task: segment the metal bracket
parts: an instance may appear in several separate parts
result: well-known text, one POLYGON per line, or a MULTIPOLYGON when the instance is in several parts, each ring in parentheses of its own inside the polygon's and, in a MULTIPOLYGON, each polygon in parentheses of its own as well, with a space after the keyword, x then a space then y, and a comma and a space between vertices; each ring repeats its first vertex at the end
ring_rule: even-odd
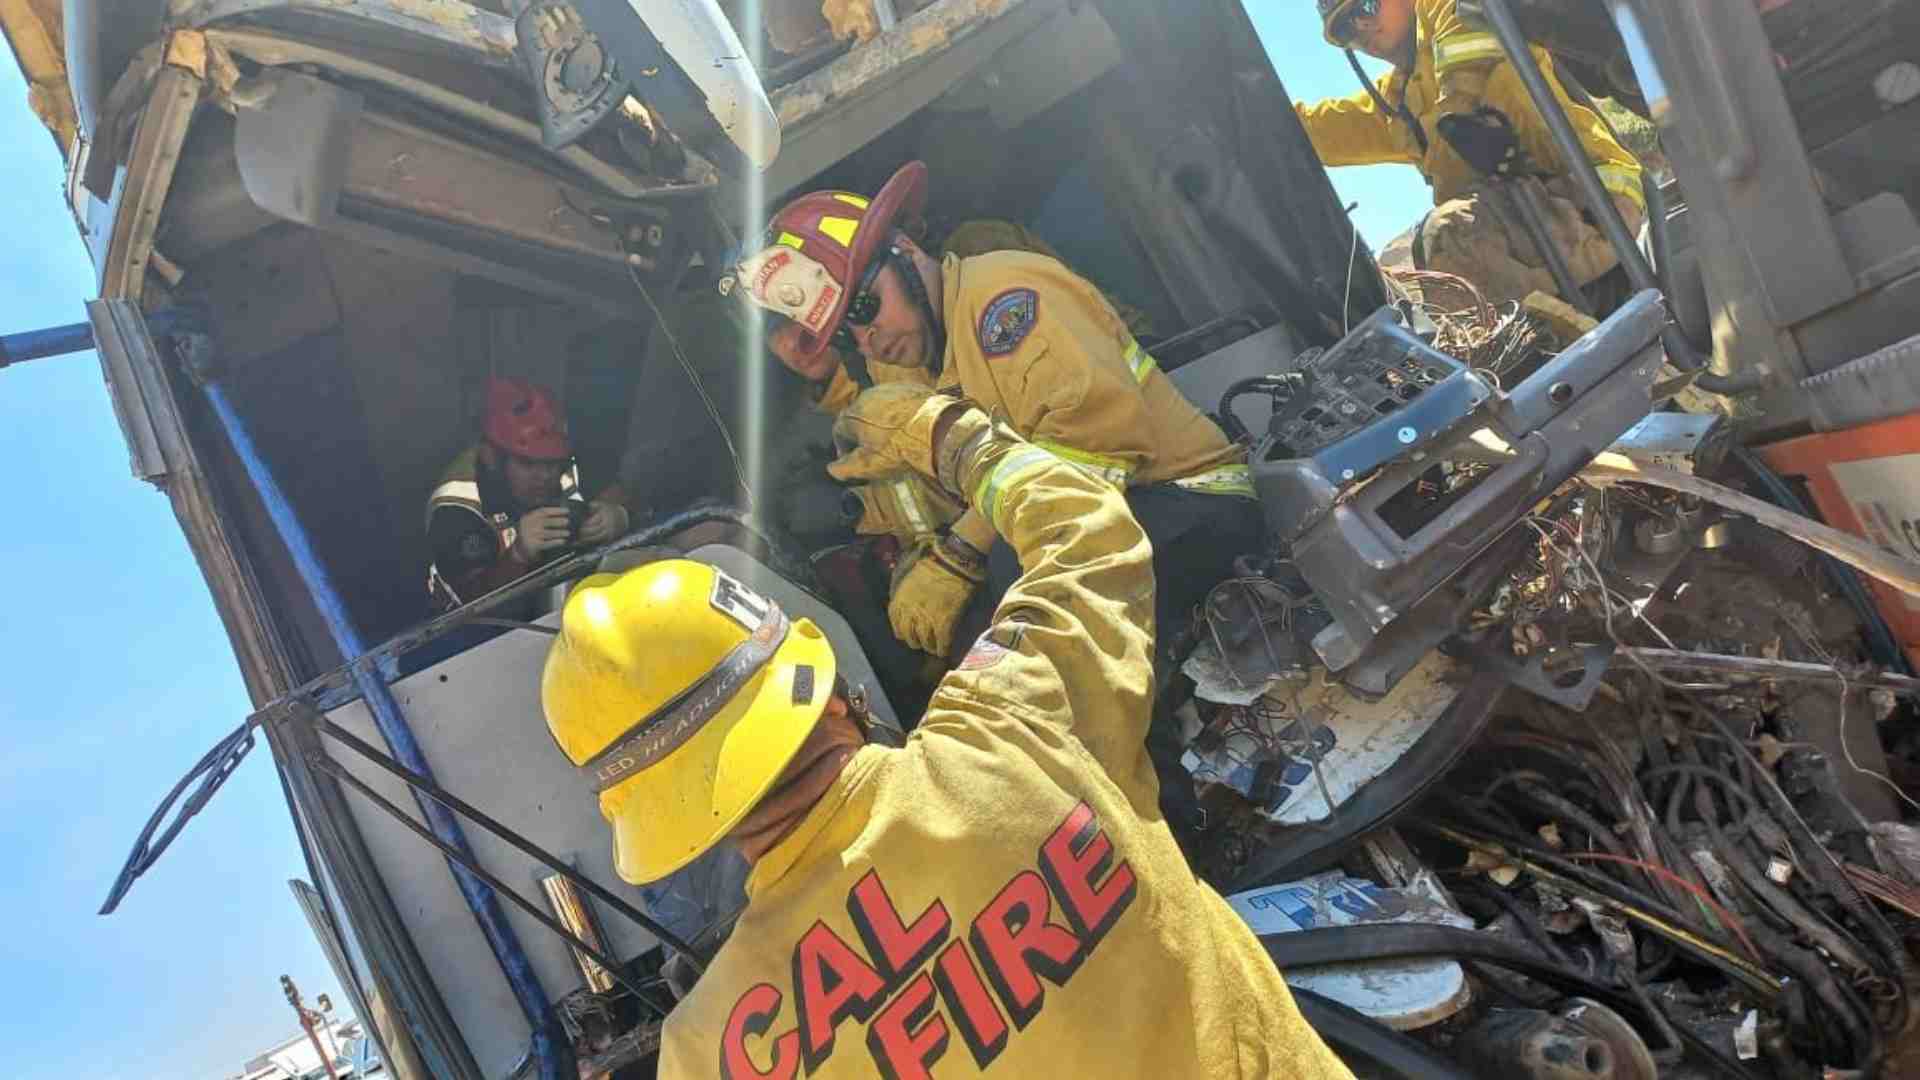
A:
MULTIPOLYGON (((1364 692, 1383 693, 1405 672, 1410 642, 1430 647, 1456 628, 1443 611, 1475 597, 1453 597, 1428 616, 1422 606, 1448 583, 1456 581, 1541 498, 1546 497, 1648 413, 1659 364, 1655 347, 1666 316, 1656 292, 1645 291, 1506 395, 1495 395, 1432 433, 1414 428, 1396 457, 1360 457, 1379 466, 1372 476, 1327 475, 1323 462, 1338 461, 1375 432, 1370 428, 1316 452, 1312 458, 1282 462, 1254 461, 1254 475, 1271 524, 1292 540, 1293 561, 1337 621, 1313 642, 1330 670, 1366 670, 1364 692), (1436 516, 1406 535, 1383 515, 1388 503, 1483 427, 1499 432, 1512 454, 1436 516), (1272 520, 1276 513, 1309 516, 1305 529, 1272 520), (1418 608, 1424 612, 1414 628, 1399 625, 1418 608), (1327 509, 1315 518, 1313 499, 1300 493, 1326 500, 1327 509), (1398 659, 1382 666, 1383 651, 1398 659)), ((1464 376, 1454 374, 1411 404, 1464 376)))
POLYGON ((1547 701, 1577 712, 1584 711, 1591 702, 1613 661, 1615 648, 1611 643, 1573 646, 1569 650, 1580 658, 1580 668, 1565 667, 1557 675, 1548 671, 1547 662, 1551 655, 1525 658, 1516 657, 1481 637, 1456 637, 1445 649, 1481 670, 1501 677, 1514 686, 1547 701), (1559 676, 1573 674, 1577 669, 1579 678, 1567 683, 1559 676))

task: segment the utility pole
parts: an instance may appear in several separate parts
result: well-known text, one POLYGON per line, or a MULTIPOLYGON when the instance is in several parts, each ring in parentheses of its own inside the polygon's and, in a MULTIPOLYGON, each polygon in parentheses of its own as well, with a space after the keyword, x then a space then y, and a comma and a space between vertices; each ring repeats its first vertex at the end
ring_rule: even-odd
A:
POLYGON ((282 974, 280 981, 287 1000, 298 1016, 302 1026, 321 1061, 329 1080, 340 1080, 333 1069, 333 1059, 322 1046, 315 1026, 325 1024, 325 1017, 318 1011, 304 1007, 299 990, 288 975, 282 974))

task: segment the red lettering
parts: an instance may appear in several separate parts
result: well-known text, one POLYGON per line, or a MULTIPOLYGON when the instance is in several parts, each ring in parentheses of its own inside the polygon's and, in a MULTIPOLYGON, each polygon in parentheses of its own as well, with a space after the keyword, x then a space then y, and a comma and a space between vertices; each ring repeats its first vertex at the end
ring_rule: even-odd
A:
POLYGON ((876 871, 870 870, 849 893, 847 906, 851 921, 870 954, 876 961, 891 987, 918 970, 950 936, 951 919, 943 903, 936 899, 909 927, 904 925, 897 909, 876 871))
POLYGON ((1136 895, 1137 878, 1127 862, 1122 862, 1108 874, 1114 848, 1090 806, 1081 801, 1041 847, 1039 866, 1055 894, 1059 895, 1067 922, 1092 950, 1127 909, 1136 895), (1094 885, 1104 876, 1104 885, 1094 885))
POLYGON ((876 971, 822 922, 816 922, 796 946, 793 956, 793 985, 797 998, 802 1053, 810 1075, 832 1054, 837 1026, 849 1016, 864 1024, 884 998, 887 985, 876 971))
POLYGON ((1011 880, 973 921, 968 935, 986 973, 1017 1028, 1024 1029, 1045 1004, 1041 976, 1057 986, 1064 984, 1084 958, 1081 941, 1070 930, 1048 923, 1052 902, 1046 883, 1034 871, 1024 871, 1011 880))
POLYGON ((783 997, 777 988, 764 983, 752 987, 741 996, 732 1009, 723 1032, 720 1059, 720 1074, 723 1080, 746 1080, 750 1078, 774 1078, 790 1080, 797 1075, 800 1058, 798 1052, 799 1033, 790 1030, 774 1039, 771 1069, 763 1071, 754 1062, 747 1049, 747 1039, 764 1035, 780 1011, 783 997))
POLYGON ((941 953, 933 974, 933 978, 979 1069, 985 1071, 1006 1047, 1009 1035, 1009 1028, 962 943, 954 942, 941 953))
POLYGON ((949 1041, 948 1027, 934 1007, 934 987, 930 978, 923 973, 911 981, 898 996, 881 1011, 869 1028, 867 1044, 880 1073, 889 1080, 932 1080, 930 1066, 944 1054, 949 1041))

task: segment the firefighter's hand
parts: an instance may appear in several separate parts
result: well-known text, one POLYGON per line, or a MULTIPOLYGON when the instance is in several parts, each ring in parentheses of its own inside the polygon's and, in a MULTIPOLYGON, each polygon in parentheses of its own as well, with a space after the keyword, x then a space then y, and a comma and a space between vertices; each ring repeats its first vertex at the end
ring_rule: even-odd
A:
POLYGON ((830 474, 842 482, 870 481, 895 476, 905 469, 937 481, 950 491, 956 490, 950 462, 936 461, 936 443, 964 442, 951 436, 991 427, 986 416, 959 399, 940 395, 925 387, 903 383, 886 383, 864 391, 840 416, 834 426, 835 443, 842 455, 827 467, 830 474))
POLYGON ((1441 117, 1437 123, 1439 133, 1468 165, 1481 175, 1506 177, 1519 174, 1521 157, 1518 141, 1511 123, 1506 114, 1487 106, 1482 106, 1470 113, 1459 113, 1441 117))
POLYGON ((629 515, 624 507, 612 502, 594 501, 588 504, 588 511, 581 525, 579 540, 582 544, 597 545, 625 534, 629 525, 629 515))
POLYGON ((520 561, 531 564, 540 562, 548 555, 567 546, 571 541, 569 512, 563 507, 541 507, 528 512, 518 520, 512 552, 520 561))
POLYGON ((896 638, 910 647, 944 659, 949 653, 956 623, 985 574, 985 557, 948 538, 925 541, 904 559, 897 570, 888 611, 896 638))

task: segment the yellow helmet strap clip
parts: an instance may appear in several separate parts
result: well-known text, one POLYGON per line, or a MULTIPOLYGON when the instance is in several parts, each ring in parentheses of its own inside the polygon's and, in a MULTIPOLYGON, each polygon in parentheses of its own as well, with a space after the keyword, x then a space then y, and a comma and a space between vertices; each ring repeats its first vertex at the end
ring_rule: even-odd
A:
MULTIPOLYGON (((649 715, 638 721, 605 749, 577 767, 579 772, 598 794, 614 787, 678 749, 719 713, 771 660, 789 633, 790 623, 783 611, 769 600, 767 611, 752 634, 729 651, 712 670, 649 715)), ((800 693, 805 682, 807 695, 811 697, 811 667, 796 670, 795 693, 800 693)))

